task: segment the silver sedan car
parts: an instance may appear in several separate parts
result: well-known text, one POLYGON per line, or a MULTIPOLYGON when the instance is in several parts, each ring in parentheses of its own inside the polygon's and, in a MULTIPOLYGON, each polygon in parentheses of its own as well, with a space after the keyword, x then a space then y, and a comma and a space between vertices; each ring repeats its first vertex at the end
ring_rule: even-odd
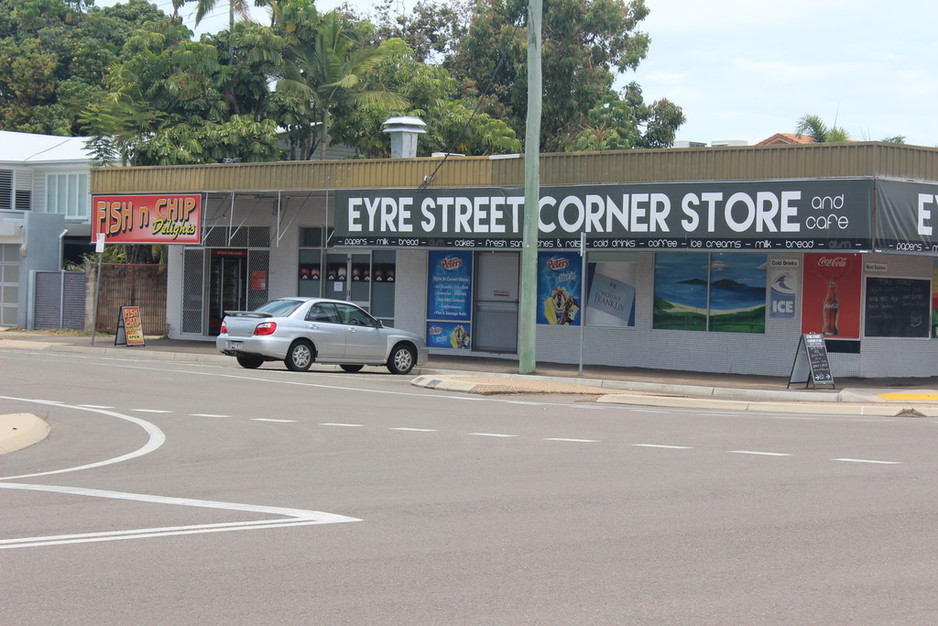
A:
POLYGON ((215 344, 219 351, 226 355, 235 356, 242 367, 254 369, 266 361, 283 361, 291 371, 307 371, 313 363, 338 364, 346 372, 358 372, 365 365, 385 365, 393 374, 407 374, 416 366, 426 363, 428 354, 425 339, 413 333, 385 326, 358 306, 344 301, 319 298, 291 297, 271 301, 253 311, 227 311, 215 344))

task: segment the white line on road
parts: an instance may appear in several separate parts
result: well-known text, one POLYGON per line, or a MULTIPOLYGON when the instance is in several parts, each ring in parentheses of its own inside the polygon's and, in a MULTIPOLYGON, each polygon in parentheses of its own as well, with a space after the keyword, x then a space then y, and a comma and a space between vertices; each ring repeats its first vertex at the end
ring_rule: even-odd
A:
POLYGON ((635 447, 659 448, 664 449, 691 449, 691 447, 685 446, 668 445, 652 444, 631 444, 635 447))
POLYGON ((354 428, 359 428, 364 426, 361 424, 339 423, 320 423, 319 426, 343 427, 354 428))
POLYGON ((172 413, 172 411, 168 410, 149 409, 137 408, 135 409, 130 409, 135 412, 139 412, 155 414, 163 414, 172 413))
POLYGON ((82 405, 77 405, 85 408, 100 409, 112 409, 115 407, 111 406, 98 405, 86 404, 80 404, 82 405))
POLYGON ((252 418, 251 421, 269 422, 278 423, 295 423, 299 420, 284 419, 264 418, 252 418))
POLYGON ((140 529, 0 540, 0 549, 106 541, 152 537, 277 527, 283 526, 355 522, 361 519, 317 511, 309 510, 163 496, 61 486, 39 485, 0 482, 0 488, 57 493, 151 503, 237 511, 283 516, 293 519, 283 520, 256 520, 241 522, 140 529))
POLYGON ((127 421, 140 426, 148 434, 148 440, 143 446, 132 452, 113 458, 80 466, 16 476, 2 477, 0 480, 6 480, 28 478, 95 468, 118 463, 148 454, 162 446, 166 439, 165 434, 155 425, 139 418, 101 409, 78 406, 64 405, 60 402, 0 396, 1 399, 29 402, 45 405, 63 406, 67 408, 98 413, 127 421))
POLYGON ((393 427, 389 429, 391 430, 411 432, 438 432, 438 430, 432 429, 419 428, 397 427, 393 427))
POLYGON ((570 442, 593 443, 598 442, 598 440, 586 439, 564 438, 545 438, 545 441, 570 442))
POLYGON ((786 457, 792 454, 788 453, 766 452, 760 451, 738 450, 734 450, 729 453, 736 454, 756 455, 765 456, 786 457))
POLYGON ((901 464, 901 462, 890 461, 876 460, 863 459, 847 458, 837 458, 832 460, 836 461, 857 463, 878 464, 890 465, 901 464))
POLYGON ((486 437, 505 438, 512 438, 517 437, 517 435, 511 434, 489 433, 468 433, 469 435, 474 436, 486 437))
POLYGON ((202 413, 196 413, 188 415, 191 417, 201 417, 220 418, 224 418, 231 417, 231 415, 220 414, 202 413))

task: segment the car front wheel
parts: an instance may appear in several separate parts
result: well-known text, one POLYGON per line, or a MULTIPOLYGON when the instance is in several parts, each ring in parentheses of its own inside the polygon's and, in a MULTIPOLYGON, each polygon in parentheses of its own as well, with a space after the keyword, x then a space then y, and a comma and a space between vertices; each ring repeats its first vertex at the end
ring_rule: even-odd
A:
POLYGON ((313 349, 310 343, 306 341, 298 340, 291 345, 284 361, 287 368, 293 371, 307 371, 313 363, 314 357, 313 349))
POLYGON ((245 354, 239 354, 236 358, 239 365, 247 369, 256 369, 260 367, 264 361, 263 357, 257 355, 245 354))
POLYGON ((412 370, 415 365, 416 357, 414 350, 408 346, 404 345, 398 345, 392 351, 387 363, 388 370, 394 374, 407 374, 412 370))

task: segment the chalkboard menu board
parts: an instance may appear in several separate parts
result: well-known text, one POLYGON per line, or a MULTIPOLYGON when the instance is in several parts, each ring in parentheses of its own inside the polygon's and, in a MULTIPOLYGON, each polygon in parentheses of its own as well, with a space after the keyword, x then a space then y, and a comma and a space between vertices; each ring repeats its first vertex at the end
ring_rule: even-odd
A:
POLYGON ((865 328, 865 337, 915 337, 928 338, 930 333, 931 303, 931 285, 929 279, 922 280, 899 278, 868 277, 866 283, 865 328))
POLYGON ((792 383, 804 383, 806 388, 812 383, 815 388, 820 385, 828 385, 834 388, 834 381, 829 362, 824 336, 819 333, 807 333, 800 337, 788 385, 790 387, 792 383))

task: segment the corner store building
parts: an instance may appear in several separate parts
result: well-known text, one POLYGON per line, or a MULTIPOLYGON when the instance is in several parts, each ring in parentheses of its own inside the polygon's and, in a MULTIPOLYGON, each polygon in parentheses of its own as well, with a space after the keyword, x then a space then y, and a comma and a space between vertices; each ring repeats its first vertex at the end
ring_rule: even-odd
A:
MULTIPOLYGON (((542 197, 540 251, 548 264, 554 252, 569 265, 585 231, 589 268, 580 280, 592 287, 598 275, 627 271, 633 307, 620 324, 596 318, 597 302, 578 297, 584 329, 569 324, 538 324, 537 360, 576 364, 582 347, 585 364, 788 375, 801 332, 821 332, 809 324, 823 295, 811 294, 815 268, 850 262, 854 295, 841 288, 838 311, 845 329, 827 339, 834 376, 938 376, 938 342, 931 327, 933 285, 938 245, 938 150, 878 143, 843 144, 655 150, 581 154, 541 155, 542 197), (716 269, 745 256, 765 271, 762 323, 746 332, 720 330, 713 305, 719 299, 716 269), (676 259, 708 268, 705 279, 676 281, 703 287, 705 307, 694 310, 705 326, 689 322, 686 330, 666 322, 660 307, 663 265, 676 259), (784 299, 776 300, 768 283, 776 271, 788 270, 795 283, 784 299), (790 308, 781 317, 772 309, 780 305, 790 308)), ((428 335, 450 323, 433 307, 442 285, 436 267, 441 259, 468 261, 472 268, 461 312, 472 338, 467 348, 437 347, 430 351, 471 355, 516 354, 517 320, 523 158, 462 158, 438 159, 405 159, 105 169, 92 171, 92 194, 202 194, 201 244, 170 246, 167 317, 171 338, 208 339, 216 331, 223 310, 252 308, 272 297, 318 294, 352 300, 397 326, 428 335)))

